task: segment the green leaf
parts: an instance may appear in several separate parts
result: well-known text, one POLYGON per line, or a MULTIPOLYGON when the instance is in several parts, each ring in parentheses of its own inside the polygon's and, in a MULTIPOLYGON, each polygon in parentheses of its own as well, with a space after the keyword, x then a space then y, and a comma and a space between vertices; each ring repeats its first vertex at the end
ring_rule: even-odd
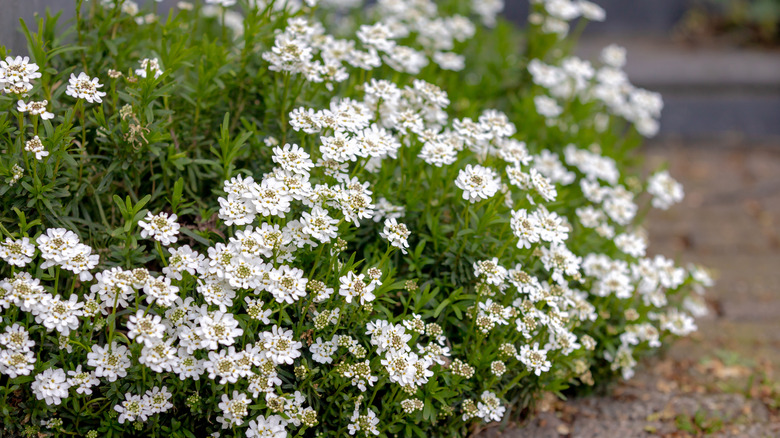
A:
POLYGON ((173 213, 177 213, 179 204, 181 203, 182 196, 184 184, 184 178, 180 177, 176 182, 173 189, 173 194, 170 200, 171 208, 173 213))

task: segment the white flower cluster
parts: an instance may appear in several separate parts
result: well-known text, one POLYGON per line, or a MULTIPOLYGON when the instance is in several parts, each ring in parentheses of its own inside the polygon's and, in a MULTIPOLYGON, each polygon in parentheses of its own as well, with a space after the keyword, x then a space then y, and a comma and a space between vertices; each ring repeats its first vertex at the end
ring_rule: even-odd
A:
POLYGON ((556 34, 561 38, 565 37, 569 31, 569 22, 580 17, 590 21, 604 21, 606 18, 606 12, 597 4, 586 0, 531 0, 531 4, 538 4, 542 8, 535 8, 533 13, 529 14, 529 22, 534 25, 539 27, 541 31, 545 33, 556 34))
POLYGON ((66 89, 66 94, 77 99, 83 99, 90 103, 98 103, 102 102, 102 99, 107 93, 97 90, 103 86, 103 85, 99 83, 99 78, 91 78, 84 72, 80 72, 78 76, 72 73, 69 79, 69 83, 66 89))
POLYGON ((24 57, 18 56, 14 58, 9 56, 4 60, 0 60, 0 86, 5 94, 9 94, 26 95, 33 87, 33 80, 41 77, 42 75, 37 64, 29 62, 29 57, 24 57))
MULTIPOLYGON (((49 405, 59 405, 72 394, 90 395, 108 381, 117 422, 142 426, 150 417, 173 410, 176 388, 225 385, 212 402, 218 428, 238 430, 247 437, 282 438, 318 424, 317 404, 344 404, 341 434, 380 435, 395 425, 380 422, 379 400, 401 415, 429 417, 427 388, 446 383, 458 389, 457 396, 436 395, 437 415, 489 422, 504 419, 504 384, 529 379, 590 378, 588 360, 606 359, 614 371, 630 378, 636 365, 635 350, 658 347, 666 334, 685 336, 696 329, 693 318, 706 310, 699 297, 688 298, 677 310, 672 295, 688 284, 698 293, 713 283, 704 269, 679 267, 663 256, 647 257, 647 235, 635 225, 641 187, 619 173, 618 163, 597 145, 569 144, 553 153, 533 137, 520 135, 508 116, 497 110, 469 112, 473 117, 450 118, 450 95, 439 86, 414 77, 425 68, 464 69, 465 59, 454 50, 476 32, 473 23, 461 16, 439 17, 436 3, 426 0, 379 0, 371 11, 380 21, 358 26, 353 39, 337 39, 308 13, 314 7, 350 8, 363 5, 353 0, 255 2, 281 12, 286 27, 273 34, 273 47, 261 55, 274 79, 333 90, 349 79, 350 92, 323 101, 322 108, 282 106, 283 141, 267 136, 263 171, 233 176, 222 183, 215 229, 199 235, 174 213, 149 213, 137 222, 140 237, 154 240, 159 259, 142 266, 116 265, 113 257, 92 277, 100 258, 71 231, 47 228, 34 237, 8 237, 0 243, 0 258, 13 267, 0 284, 0 307, 19 321, 30 320, 57 334, 61 351, 84 349, 82 359, 34 373, 39 360, 29 325, 8 323, 0 335, 0 373, 12 378, 32 375, 31 393, 49 405), (377 70, 386 65, 397 72, 396 82, 376 77, 361 84, 348 69, 377 70), (406 196, 397 190, 414 192, 423 181, 442 198, 406 196), (613 333, 597 335, 591 328, 614 320, 627 321, 613 333), (70 271, 71 293, 60 295, 60 273, 70 271), (615 342, 600 348, 593 336, 612 336, 615 342), (426 247, 441 253, 421 256, 426 247), (606 309, 621 309, 622 315, 610 315, 606 309)), ((608 47, 599 70, 580 58, 564 58, 558 67, 533 60, 528 67, 535 83, 550 93, 533 97, 533 104, 550 125, 572 131, 566 105, 574 99, 602 102, 610 111, 629 120, 646 136, 655 133, 662 103, 658 95, 631 86, 621 69, 626 55, 619 47, 608 47)), ((603 10, 587 0, 538 0, 532 20, 543 32, 565 33, 574 18, 603 20, 603 10)), ((31 90, 39 67, 19 57, 0 62, 0 87, 19 96, 31 90)), ((646 188, 655 207, 666 208, 683 199, 682 187, 664 171, 652 176, 646 188)), ((65 85, 67 95, 93 103, 104 97, 99 80, 80 72, 65 85)), ((494 25, 503 0, 474 0, 470 8, 487 25, 494 25)), ((224 25, 240 30, 242 16, 227 14, 234 0, 209 0, 224 25)), ((47 101, 17 101, 17 112, 48 120, 47 101)), ((158 58, 142 59, 133 79, 164 74, 158 58)), ((40 160, 49 155, 38 135, 25 142, 25 151, 40 160)), ((137 15, 132 2, 122 3, 122 13, 137 15)))
MULTIPOLYGON (((304 75, 308 81, 326 84, 332 91, 334 83, 342 82, 349 77, 345 64, 359 69, 370 70, 380 67, 383 63, 398 71, 416 75, 432 61, 445 70, 462 70, 466 64, 463 56, 452 51, 457 43, 465 41, 475 34, 475 26, 464 16, 438 17, 437 6, 432 2, 417 2, 414 6, 410 3, 381 1, 377 6, 377 16, 381 17, 380 21, 360 26, 355 35, 356 40, 341 39, 328 35, 319 23, 312 23, 303 18, 297 17, 290 20, 285 30, 276 35, 274 45, 270 51, 263 53, 263 59, 271 64, 270 70, 304 75), (414 35, 413 41, 423 51, 396 43, 400 39, 408 39, 414 35), (355 40, 363 47, 358 48, 355 40)), ((495 16, 497 7, 493 12, 486 12, 486 16, 495 16)))
POLYGON ((29 332, 23 327, 18 324, 14 324, 6 327, 4 333, 0 334, 0 362, 0 373, 4 374, 13 379, 21 375, 28 375, 32 372, 36 358, 32 350, 36 343, 30 339, 29 332))
POLYGON ((163 74, 163 70, 157 58, 145 58, 140 61, 140 67, 135 70, 135 74, 142 78, 147 78, 147 71, 151 72, 154 76, 155 80, 156 79, 163 74))
POLYGON ((548 90, 551 96, 541 95, 535 97, 537 112, 547 118, 548 124, 557 124, 562 127, 566 126, 561 120, 563 109, 558 102, 568 102, 576 98, 583 102, 597 101, 603 104, 608 111, 634 123, 635 128, 644 136, 651 137, 657 133, 659 126, 658 122, 663 106, 663 102, 660 94, 632 86, 622 68, 623 62, 617 53, 620 49, 609 45, 602 53, 603 65, 597 69, 588 61, 573 56, 565 58, 557 65, 549 65, 537 59, 532 59, 528 66, 534 83, 548 90))
POLYGON ((150 390, 146 391, 143 396, 135 395, 128 392, 124 395, 125 400, 118 405, 114 406, 114 410, 119 413, 117 421, 122 424, 126 421, 134 422, 137 421, 146 421, 150 416, 167 411, 173 407, 171 401, 172 395, 166 386, 160 387, 155 386, 150 390))
POLYGON ((146 238, 152 238, 167 246, 177 241, 179 232, 180 226, 176 221, 178 217, 174 214, 169 215, 163 212, 155 215, 148 211, 145 220, 139 221, 138 224, 141 229, 141 237, 146 238))
POLYGON ((666 210, 673 205, 682 201, 684 194, 682 185, 672 178, 667 171, 660 171, 651 176, 648 182, 647 192, 653 195, 652 205, 657 208, 666 210))

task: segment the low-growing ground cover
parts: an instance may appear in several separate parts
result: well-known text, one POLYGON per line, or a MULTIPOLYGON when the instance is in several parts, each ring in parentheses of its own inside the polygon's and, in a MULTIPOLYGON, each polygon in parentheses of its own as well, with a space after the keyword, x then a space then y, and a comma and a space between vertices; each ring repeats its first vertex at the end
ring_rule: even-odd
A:
POLYGON ((632 86, 621 69, 627 55, 618 45, 608 46, 594 63, 568 55, 586 21, 604 19, 604 10, 586 1, 553 0, 536 2, 527 29, 519 30, 497 18, 501 1, 380 1, 366 8, 361 1, 182 2, 169 15, 142 11, 131 1, 76 2, 78 20, 65 33, 58 30, 56 17, 45 17, 32 30, 25 26, 30 58, 0 52, 0 127, 2 188, 0 305, 3 309, 0 360, 3 426, 8 434, 119 436, 461 436, 478 424, 527 415, 541 395, 575 395, 617 377, 630 378, 639 357, 696 328, 693 317, 705 311, 701 295, 711 281, 706 270, 648 254, 642 220, 651 207, 666 209, 683 198, 683 188, 663 169, 644 181, 638 175, 634 150, 642 135, 653 136, 663 104, 659 95, 632 86))

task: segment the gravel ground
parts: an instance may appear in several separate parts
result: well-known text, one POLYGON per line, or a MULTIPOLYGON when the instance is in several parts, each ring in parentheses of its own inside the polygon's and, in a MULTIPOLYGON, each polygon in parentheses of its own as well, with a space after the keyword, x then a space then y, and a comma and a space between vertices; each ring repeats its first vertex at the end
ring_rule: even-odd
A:
POLYGON ((529 423, 504 429, 492 428, 477 434, 482 438, 504 438, 676 437, 701 436, 762 438, 780 437, 780 263, 780 142, 748 145, 739 143, 705 144, 682 144, 668 140, 648 147, 646 152, 649 171, 669 161, 671 174, 685 185, 687 199, 681 204, 666 212, 654 212, 649 219, 649 230, 652 243, 650 253, 663 253, 684 263, 697 262, 715 270, 719 282, 708 294, 711 315, 697 322, 701 330, 693 337, 679 341, 661 357, 642 363, 633 380, 619 384, 608 396, 590 397, 564 402, 553 398, 542 400, 539 414, 529 423))

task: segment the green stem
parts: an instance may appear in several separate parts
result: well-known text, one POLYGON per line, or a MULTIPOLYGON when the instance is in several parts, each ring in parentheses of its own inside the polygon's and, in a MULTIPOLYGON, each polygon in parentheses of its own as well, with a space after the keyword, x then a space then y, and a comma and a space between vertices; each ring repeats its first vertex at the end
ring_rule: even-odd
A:
POLYGON ((159 241, 155 241, 156 248, 161 258, 162 263, 164 267, 168 266, 166 258, 163 251, 161 243, 159 241))
POLYGON ((54 291, 55 296, 58 292, 58 287, 60 272, 60 266, 56 266, 55 269, 55 274, 54 291))

